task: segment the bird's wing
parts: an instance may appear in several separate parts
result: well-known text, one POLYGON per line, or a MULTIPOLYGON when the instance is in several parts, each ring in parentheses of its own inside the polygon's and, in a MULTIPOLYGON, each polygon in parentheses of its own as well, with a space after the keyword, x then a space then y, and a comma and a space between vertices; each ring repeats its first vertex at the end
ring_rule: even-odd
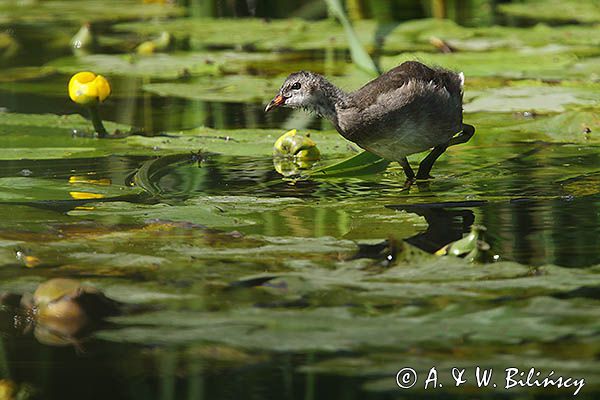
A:
POLYGON ((462 88, 461 79, 459 75, 453 72, 441 69, 433 69, 419 62, 413 61, 407 61, 388 71, 351 94, 351 98, 356 105, 366 105, 375 103, 378 97, 388 92, 394 91, 411 81, 427 83, 432 82, 437 86, 446 88, 450 94, 460 95, 462 88))

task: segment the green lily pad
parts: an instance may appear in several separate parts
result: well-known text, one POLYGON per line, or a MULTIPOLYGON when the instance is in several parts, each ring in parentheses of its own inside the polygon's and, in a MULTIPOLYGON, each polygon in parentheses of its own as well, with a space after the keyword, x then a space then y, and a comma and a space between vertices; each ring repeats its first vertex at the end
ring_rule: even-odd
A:
POLYGON ((540 117, 533 120, 519 124, 513 125, 509 129, 526 133, 528 132, 543 133, 553 141, 598 143, 600 139, 599 131, 600 133, 600 120, 598 108, 582 108, 574 109, 558 114, 540 117))
POLYGON ((598 327, 590 308, 574 310, 579 300, 562 300, 540 297, 518 305, 501 305, 465 310, 465 305, 453 304, 426 315, 411 314, 409 310, 371 316, 356 315, 344 308, 322 308, 311 310, 269 310, 253 308, 238 309, 220 313, 178 313, 165 311, 114 319, 124 325, 123 329, 103 332, 99 336, 105 339, 137 343, 170 344, 194 343, 207 341, 221 343, 245 349, 276 351, 350 351, 368 347, 381 348, 391 346, 403 348, 434 342, 451 344, 460 342, 466 334, 472 344, 496 343, 510 345, 526 340, 547 341, 556 340, 569 331, 561 322, 565 316, 573 313, 577 316, 579 329, 574 336, 580 338, 590 337, 598 327), (440 320, 448 321, 443 330, 435 329, 440 320))
MULTIPOLYGON (((346 37, 342 28, 336 21, 327 20, 311 22, 297 19, 275 20, 265 21, 257 19, 214 19, 187 18, 175 20, 159 21, 151 23, 130 23, 117 25, 115 29, 151 36, 166 31, 170 33, 179 39, 189 39, 192 49, 211 48, 236 48, 266 51, 282 49, 295 49, 299 50, 323 48, 333 48, 342 49, 347 47, 346 37)), ((375 26, 372 22, 365 21, 355 24, 359 37, 366 42, 372 37, 375 26)))
POLYGON ((79 71, 91 70, 98 74, 166 78, 177 78, 190 73, 214 75, 219 73, 219 65, 213 62, 209 54, 182 53, 178 54, 165 54, 161 53, 148 56, 120 55, 109 55, 99 54, 76 57, 69 57, 52 61, 48 65, 61 72, 68 73, 75 73, 79 71))
MULTIPOLYGON (((307 394, 316 374, 352 377, 363 389, 398 396, 393 374, 406 364, 423 373, 436 364, 445 385, 436 393, 442 397, 465 397, 451 385, 451 367, 546 366, 566 375, 586 377, 584 392, 591 399, 599 389, 597 291, 600 286, 597 245, 600 190, 598 163, 598 61, 600 41, 596 25, 512 27, 461 27, 450 21, 429 19, 384 26, 370 20, 353 23, 360 44, 379 55, 384 69, 414 58, 466 72, 465 120, 478 130, 467 144, 452 147, 435 163, 433 180, 403 190, 404 174, 399 166, 359 150, 332 130, 307 130, 325 158, 306 180, 283 180, 273 169, 271 154, 276 137, 301 124, 290 119, 278 129, 212 129, 203 127, 151 137, 135 136, 106 140, 71 137, 71 129, 91 129, 91 122, 79 116, 0 113, 0 282, 0 300, 8 290, 22 295, 50 277, 78 277, 132 309, 95 334, 119 365, 133 366, 122 375, 137 382, 150 361, 158 364, 159 391, 167 397, 192 396, 199 372, 215 365, 211 360, 234 359, 222 372, 254 362, 307 374, 307 394), (455 257, 439 257, 429 252, 459 238, 472 222, 489 227, 485 239, 501 262, 475 265, 455 257), (435 36, 457 52, 440 55, 430 41, 435 36), (40 259, 39 265, 25 265, 15 251, 40 259)), ((274 95, 285 74, 302 68, 324 73, 347 91, 367 82, 344 58, 349 46, 342 26, 335 21, 181 19, 124 23, 108 34, 115 44, 124 32, 139 32, 143 41, 165 30, 202 51, 137 57, 112 54, 58 59, 43 67, 6 70, 0 78, 2 93, 37 96, 32 108, 63 97, 67 75, 85 68, 108 75, 115 87, 112 105, 120 104, 133 76, 146 93, 168 97, 192 99, 196 102, 177 101, 172 117, 196 113, 200 102, 241 102, 249 124, 273 124, 280 115, 264 120, 255 107, 274 95), (324 61, 314 52, 266 54, 273 50, 324 49, 324 61)), ((15 342, 31 339, 15 335, 10 307, 0 307, 0 336, 6 345, 9 371, 13 372, 15 342)), ((48 42, 77 26, 74 16, 49 15, 48 42), (65 27, 50 30, 57 20, 65 27)), ((228 127, 229 110, 243 108, 228 104, 223 123, 209 116, 195 120, 228 127)), ((43 365, 42 377, 55 368, 43 360, 26 365, 43 365)), ((504 391, 481 394, 484 398, 507 395, 504 391)), ((37 24, 36 34, 45 39, 44 24, 37 24)), ((28 6, 32 20, 44 15, 28 6)), ((107 130, 130 128, 107 122, 107 130)), ((127 95, 143 100, 138 87, 127 95)), ((425 154, 409 157, 415 167, 425 154)), ((169 112, 151 101, 153 112, 169 112)), ((416 396, 432 394, 415 388, 416 396)))
MULTIPOLYGON (((189 38, 193 48, 238 48, 263 51, 282 49, 304 50, 309 49, 345 49, 349 46, 342 26, 333 21, 320 21, 314 22, 295 20, 278 21, 274 20, 267 22, 249 19, 221 19, 217 20, 187 18, 153 23, 130 23, 117 25, 117 29, 140 34, 150 37, 166 30, 181 39, 189 38)), ((462 27, 450 20, 428 19, 420 19, 405 22, 389 27, 385 35, 381 36, 383 50, 387 53, 396 53, 406 51, 437 51, 431 41, 432 37, 441 39, 460 51, 482 51, 507 48, 518 49, 529 46, 542 47, 549 43, 559 43, 575 51, 593 51, 600 41, 600 37, 596 26, 568 26, 554 27, 539 25, 533 28, 521 28, 500 26, 484 27, 462 27)), ((352 23, 360 44, 369 49, 374 48, 377 28, 373 21, 359 20, 352 23)))
MULTIPOLYGON (((31 232, 36 234, 48 232, 48 226, 68 223, 73 221, 69 217, 61 213, 51 210, 40 208, 33 205, 23 205, 8 201, 4 203, 0 202, 0 211, 5 215, 10 215, 10 218, 4 218, 0 223, 0 231, 5 232, 31 232)), ((6 244, 6 249, 9 256, 1 258, 6 262, 15 256, 15 248, 21 245, 27 246, 27 242, 26 238, 21 238, 6 244)), ((71 198, 66 191, 61 193, 53 188, 52 192, 58 198, 71 198)), ((43 200, 46 196, 40 192, 40 186, 31 188, 36 192, 38 198, 43 200)), ((0 249, 4 246, 0 239, 0 249)), ((24 198, 24 192, 20 195, 24 198)), ((84 190, 94 190, 88 188, 84 190)), ((29 198, 29 193, 25 193, 29 198)), ((13 201, 14 199, 14 190, 13 192, 13 201)))
POLYGON ((18 68, 3 69, 2 74, 0 77, 0 83, 13 83, 17 81, 24 80, 30 80, 44 78, 52 74, 55 71, 51 68, 37 67, 16 67, 18 68))
POLYGON ((573 65, 573 72, 578 76, 589 76, 591 80, 596 81, 600 80, 600 69, 598 66, 600 62, 600 57, 591 57, 578 62, 573 65))
POLYGON ((147 205, 136 204, 125 202, 112 202, 108 203, 87 204, 85 208, 70 211, 68 215, 79 216, 83 216, 113 224, 130 223, 135 221, 140 222, 157 219, 159 220, 188 222, 209 227, 220 227, 244 225, 251 223, 237 218, 233 218, 223 214, 219 209, 212 207, 197 207, 173 206, 165 204, 147 205))
POLYGON ((384 57, 382 63, 386 69, 390 69, 408 60, 416 60, 433 65, 437 65, 457 71, 463 71, 468 85, 469 77, 535 78, 543 75, 547 79, 565 79, 573 75, 569 68, 578 60, 575 55, 562 52, 546 53, 532 49, 525 49, 520 51, 501 51, 501 50, 486 52, 484 56, 474 52, 461 52, 445 54, 409 53, 393 57, 384 57))
POLYGON ((30 177, 4 177, 0 179, 0 202, 16 202, 18 203, 40 201, 65 200, 81 200, 98 199, 120 197, 139 193, 139 189, 128 187, 129 186, 111 184, 109 185, 100 185, 81 183, 62 182, 49 179, 45 179, 30 177))
POLYGON ((500 112, 523 111, 548 112, 559 112, 564 111, 568 105, 578 104, 583 105, 594 105, 600 103, 600 97, 597 93, 600 87, 596 85, 552 85, 534 84, 530 86, 525 83, 520 84, 478 91, 470 90, 466 92, 465 107, 465 112, 500 112))
POLYGON ((89 0, 73 2, 69 1, 56 1, 46 2, 3 0, 0 3, 0 23, 4 24, 23 23, 43 23, 54 22, 59 23, 108 22, 125 21, 139 19, 147 19, 159 17, 182 16, 185 9, 167 4, 146 4, 131 0, 111 0, 105 1, 89 0))
POLYGON ((600 3, 596 0, 587 1, 569 0, 526 0, 528 1, 511 4, 503 4, 499 5, 499 11, 507 16, 521 18, 531 20, 555 22, 571 23, 575 22, 586 23, 600 22, 600 3))
MULTIPOLYGON (((0 133, 6 137, 3 148, 0 149, 0 159, 5 160, 34 159, 46 159, 90 157, 112 154, 115 143, 88 138, 72 138, 73 129, 81 131, 92 131, 92 126, 91 122, 78 115, 30 114, 8 113, 2 113, 0 120, 0 133)), ((128 130, 129 127, 109 122, 104 125, 110 132, 117 129, 128 130)))
MULTIPOLYGON (((38 159, 104 156, 113 154, 130 155, 161 155, 201 150, 207 152, 220 153, 232 156, 252 156, 271 157, 273 144, 284 131, 269 129, 246 129, 222 131, 203 127, 156 137, 132 136, 119 139, 101 140, 86 138, 72 138, 72 130, 91 130, 91 123, 78 115, 61 116, 48 114, 44 115, 9 113, 3 113, 0 122, 0 133, 8 135, 0 152, 0 159, 38 159)), ((336 132, 310 132, 312 138, 327 157, 338 157, 355 151, 354 145, 344 139, 336 132)), ((105 126, 109 132, 117 129, 128 131, 128 127, 108 122, 105 126)))
POLYGON ((448 19, 420 19, 401 23, 396 27, 385 37, 384 48, 387 52, 412 51, 429 51, 434 50, 431 39, 435 38, 445 41, 450 47, 460 51, 484 51, 505 49, 509 48, 517 50, 527 47, 547 47, 551 43, 576 51, 594 51, 600 42, 600 36, 596 26, 585 26, 573 25, 556 27, 542 24, 527 28, 501 26, 463 27, 448 19))
MULTIPOLYGON (((164 82, 147 84, 143 86, 144 90, 161 96, 182 98, 207 101, 224 102, 267 103, 277 92, 285 79, 286 75, 273 76, 232 75, 205 77, 200 77, 184 82, 164 82)), ((345 90, 350 91, 360 87, 373 77, 361 71, 349 64, 336 64, 339 75, 329 77, 332 82, 345 90)), ((300 68, 294 63, 290 68, 300 68)), ((288 73, 292 70, 288 68, 288 73)))
POLYGON ((266 102, 275 94, 284 78, 264 78, 251 76, 237 75, 229 75, 221 77, 200 77, 188 82, 151 83, 143 86, 145 91, 162 96, 172 96, 205 101, 228 102, 266 102))
POLYGON ((84 70, 90 70, 96 73, 107 75, 130 76, 166 79, 187 78, 191 75, 219 75, 225 73, 239 73, 254 62, 276 61, 279 56, 271 54, 260 54, 233 52, 180 52, 171 54, 159 53, 145 56, 133 55, 119 55, 97 54, 75 57, 60 58, 49 63, 46 65, 60 72, 72 74, 84 70))
MULTIPOLYGON (((132 136, 127 138, 123 141, 129 148, 143 147, 147 149, 152 148, 158 151, 181 152, 196 150, 224 154, 230 156, 266 156, 271 157, 273 144, 278 137, 285 132, 281 130, 265 129, 245 129, 222 131, 206 128, 198 128, 182 132, 176 137, 150 137, 132 136)), ((324 156, 333 157, 347 154, 354 151, 354 145, 342 138, 337 132, 327 131, 309 132, 311 138, 318 146, 324 156)), ((298 132, 304 135, 308 132, 298 132)))

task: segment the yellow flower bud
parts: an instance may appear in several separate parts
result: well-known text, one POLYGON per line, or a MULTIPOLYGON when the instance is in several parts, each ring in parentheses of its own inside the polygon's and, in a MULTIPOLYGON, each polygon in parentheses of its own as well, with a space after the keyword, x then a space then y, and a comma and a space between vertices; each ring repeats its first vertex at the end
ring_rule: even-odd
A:
POLYGON ((107 80, 101 75, 97 75, 91 72, 80 72, 72 76, 68 86, 69 97, 76 103, 84 105, 90 105, 102 102, 110 95, 111 91, 110 85, 107 80))
POLYGON ((276 157, 284 157, 289 156, 293 157, 297 160, 309 161, 311 160, 315 161, 320 159, 320 153, 315 142, 308 137, 309 136, 298 135, 296 130, 294 129, 287 132, 278 138, 274 145, 273 154, 276 157))
POLYGON ((320 153, 315 142, 307 136, 297 134, 297 131, 294 129, 287 132, 278 138, 274 145, 273 152, 274 160, 274 166, 277 172, 286 177, 294 176, 300 174, 302 170, 310 169, 320 158, 320 153))

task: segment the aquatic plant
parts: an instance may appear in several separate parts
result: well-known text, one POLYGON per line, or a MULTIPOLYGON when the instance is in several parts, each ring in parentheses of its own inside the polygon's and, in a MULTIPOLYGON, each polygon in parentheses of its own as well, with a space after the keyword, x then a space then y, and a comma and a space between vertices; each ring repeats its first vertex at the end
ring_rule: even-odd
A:
POLYGON ((99 115, 97 105, 107 99, 111 93, 111 88, 107 79, 101 75, 96 75, 94 72, 77 72, 70 80, 68 86, 68 92, 71 99, 76 103, 85 106, 88 110, 97 135, 101 138, 106 137, 108 134, 99 115))

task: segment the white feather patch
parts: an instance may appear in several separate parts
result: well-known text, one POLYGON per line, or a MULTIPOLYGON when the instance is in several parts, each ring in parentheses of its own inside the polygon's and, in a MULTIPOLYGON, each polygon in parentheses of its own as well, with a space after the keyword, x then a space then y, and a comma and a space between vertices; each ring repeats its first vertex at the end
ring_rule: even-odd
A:
POLYGON ((465 79, 464 74, 465 73, 461 72, 458 74, 459 76, 461 87, 465 86, 464 85, 465 79))

